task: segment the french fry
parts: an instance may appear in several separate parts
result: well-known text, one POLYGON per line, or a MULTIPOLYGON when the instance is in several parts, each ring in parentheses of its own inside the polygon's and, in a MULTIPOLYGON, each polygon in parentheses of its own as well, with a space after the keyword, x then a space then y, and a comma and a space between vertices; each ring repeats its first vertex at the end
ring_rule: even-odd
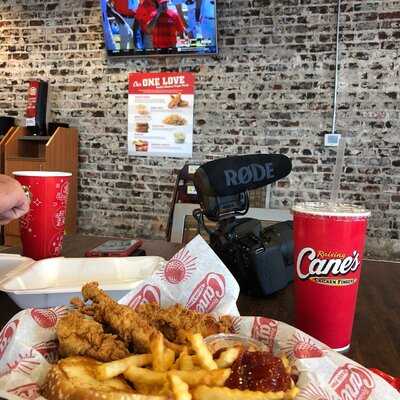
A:
POLYGON ((281 355, 281 357, 280 357, 282 361, 282 363, 285 369, 286 373, 290 374, 291 372, 291 367, 289 361, 285 355, 281 355))
POLYGON ((166 347, 169 348, 175 352, 178 353, 182 352, 186 347, 187 346, 177 344, 172 342, 171 342, 165 338, 164 337, 164 342, 166 347))
POLYGON ((239 356, 241 349, 240 347, 231 347, 221 353, 217 360, 215 360, 218 367, 219 368, 225 368, 230 367, 237 358, 239 356))
POLYGON ((139 393, 143 395, 152 396, 166 396, 169 394, 164 391, 164 386, 160 385, 149 385, 144 383, 136 382, 134 385, 135 390, 139 393))
POLYGON ((166 348, 164 354, 164 366, 165 370, 169 370, 171 368, 175 361, 175 353, 172 349, 166 348))
POLYGON ((178 353, 178 357, 176 358, 175 362, 172 367, 171 369, 181 369, 180 366, 181 359, 186 355, 188 355, 188 351, 187 346, 184 346, 181 352, 178 353))
POLYGON ((292 387, 289 391, 285 392, 284 400, 290 400, 295 399, 298 394, 300 393, 300 389, 299 388, 295 386, 294 382, 292 380, 292 387))
POLYGON ((146 368, 142 368, 133 366, 128 368, 123 374, 125 378, 135 384, 158 385, 163 386, 167 381, 167 373, 165 372, 154 371, 146 368))
POLYGON ((277 392, 265 392, 245 390, 234 389, 230 389, 225 387, 219 387, 197 386, 193 391, 193 399, 196 400, 285 400, 289 400, 294 398, 285 397, 285 392, 281 391, 277 392))
POLYGON ((191 387, 199 385, 218 386, 223 386, 225 382, 228 378, 231 372, 231 369, 224 369, 210 370, 212 371, 201 369, 203 370, 190 371, 176 370, 172 370, 167 373, 169 374, 173 374, 177 376, 191 387))
POLYGON ((177 400, 190 400, 193 398, 192 397, 189 391, 189 387, 188 384, 183 381, 180 377, 174 374, 169 374, 168 376, 171 386, 172 391, 174 395, 174 399, 177 400))
POLYGON ((197 333, 189 336, 189 340, 198 358, 200 366, 208 370, 213 370, 218 368, 217 364, 213 359, 213 357, 211 353, 204 342, 201 333, 197 333))
POLYGON ((154 371, 158 371, 161 372, 166 371, 165 361, 164 356, 164 340, 163 335, 159 332, 155 333, 157 334, 153 334, 150 340, 150 350, 152 354, 152 366, 154 371))
POLYGON ((131 366, 135 366, 139 367, 151 364, 152 360, 152 354, 142 354, 140 355, 135 355, 122 359, 106 363, 96 366, 94 370, 96 378, 100 380, 104 380, 112 378, 117 376, 121 374, 131 366))
POLYGON ((178 357, 176 360, 172 369, 184 369, 186 368, 182 368, 181 364, 180 364, 183 359, 183 364, 188 363, 186 364, 192 367, 188 368, 189 369, 193 369, 195 365, 199 365, 199 361, 197 356, 195 355, 189 355, 189 352, 187 346, 184 346, 183 350, 179 353, 178 357))
POLYGON ((194 364, 192 358, 192 356, 186 355, 182 355, 180 358, 179 369, 187 371, 195 369, 194 368, 194 364))

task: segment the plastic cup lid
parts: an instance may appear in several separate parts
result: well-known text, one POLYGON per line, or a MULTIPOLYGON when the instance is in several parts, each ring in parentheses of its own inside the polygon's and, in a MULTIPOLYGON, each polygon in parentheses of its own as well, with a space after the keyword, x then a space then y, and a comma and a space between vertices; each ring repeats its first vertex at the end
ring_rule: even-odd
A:
POLYGON ((65 177, 70 176, 73 174, 68 172, 48 171, 15 171, 11 173, 16 176, 38 177, 65 177))
POLYGON ((302 202, 296 204, 292 207, 292 211, 302 213, 325 216, 352 217, 369 217, 372 213, 362 206, 357 205, 342 203, 320 202, 302 202))

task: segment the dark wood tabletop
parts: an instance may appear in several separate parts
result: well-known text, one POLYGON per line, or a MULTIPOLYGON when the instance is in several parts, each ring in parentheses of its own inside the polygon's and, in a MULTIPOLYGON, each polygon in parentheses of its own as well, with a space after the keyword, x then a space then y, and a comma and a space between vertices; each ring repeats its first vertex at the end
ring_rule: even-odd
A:
MULTIPOLYGON (((398 293, 400 285, 400 264, 380 261, 364 260, 352 338, 351 350, 345 355, 368 367, 375 367, 395 376, 400 376, 400 297, 398 293)), ((288 323, 293 324, 293 310, 294 302, 291 284, 288 287, 267 298, 257 298, 241 295, 238 301, 238 307, 241 315, 252 315, 265 316, 288 323)), ((63 249, 63 255, 69 257, 81 257, 87 249, 92 248, 108 239, 104 237, 91 237, 79 235, 73 235, 65 238, 63 249)), ((148 255, 157 255, 168 259, 178 251, 181 245, 159 240, 145 240, 143 247, 148 255)), ((8 297, 5 293, 0 292, 0 326, 2 327, 19 309, 8 297)), ((6 251, 12 253, 18 252, 17 248, 6 251)))

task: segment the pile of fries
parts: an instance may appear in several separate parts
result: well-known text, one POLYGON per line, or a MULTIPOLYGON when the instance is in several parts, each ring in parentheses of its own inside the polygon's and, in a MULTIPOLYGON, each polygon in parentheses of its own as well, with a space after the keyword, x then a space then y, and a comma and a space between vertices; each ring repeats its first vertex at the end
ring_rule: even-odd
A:
MULTIPOLYGON (((243 349, 239 346, 227 348, 220 353, 218 358, 214 359, 201 335, 197 333, 188 336, 190 346, 185 346, 179 353, 175 353, 172 349, 165 347, 162 334, 158 333, 151 337, 150 354, 133 355, 123 359, 97 365, 95 369, 95 377, 100 381, 107 380, 121 375, 132 384, 136 392, 145 395, 158 396, 160 400, 172 398, 176 400, 234 400, 238 399, 253 400, 265 400, 294 399, 299 391, 292 380, 292 387, 287 392, 266 392, 232 389, 223 386, 231 373, 230 368, 243 349)), ((286 357, 281 357, 287 373, 290 373, 290 366, 286 357)))
POLYGON ((276 357, 266 351, 252 351, 249 343, 229 344, 218 335, 230 333, 233 323, 230 317, 224 316, 217 319, 208 314, 191 311, 177 305, 162 309, 156 304, 141 305, 137 310, 117 303, 99 288, 97 282, 90 282, 82 287, 83 298, 91 303, 87 304, 76 298, 72 303, 78 308, 60 319, 56 328, 60 354, 63 358, 51 368, 41 389, 41 393, 49 400, 84 400, 91 399, 114 400, 240 400, 290 400, 295 398, 299 391, 294 382, 291 367, 286 356, 276 357), (215 342, 209 342, 209 338, 214 335, 215 342), (203 336, 208 338, 208 348, 203 336), (218 343, 224 347, 216 349, 218 343), (213 355, 211 348, 217 350, 213 355))

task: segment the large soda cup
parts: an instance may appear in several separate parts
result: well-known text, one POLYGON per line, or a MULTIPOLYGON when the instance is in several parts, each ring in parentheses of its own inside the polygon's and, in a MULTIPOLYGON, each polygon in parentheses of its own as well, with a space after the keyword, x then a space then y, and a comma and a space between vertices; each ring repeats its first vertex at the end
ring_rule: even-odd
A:
POLYGON ((69 190, 69 182, 71 173, 63 172, 37 171, 19 171, 13 173, 14 177, 28 190, 31 200, 29 212, 20 218, 20 231, 23 251, 23 255, 36 260, 52 257, 60 256, 61 252, 64 235, 64 231, 67 208, 67 202, 69 190))
POLYGON ((365 244, 367 223, 370 212, 361 207, 343 204, 317 203, 298 203, 293 208, 294 223, 295 299, 295 316, 296 326, 336 350, 341 351, 347 350, 350 345, 363 253, 365 244))

